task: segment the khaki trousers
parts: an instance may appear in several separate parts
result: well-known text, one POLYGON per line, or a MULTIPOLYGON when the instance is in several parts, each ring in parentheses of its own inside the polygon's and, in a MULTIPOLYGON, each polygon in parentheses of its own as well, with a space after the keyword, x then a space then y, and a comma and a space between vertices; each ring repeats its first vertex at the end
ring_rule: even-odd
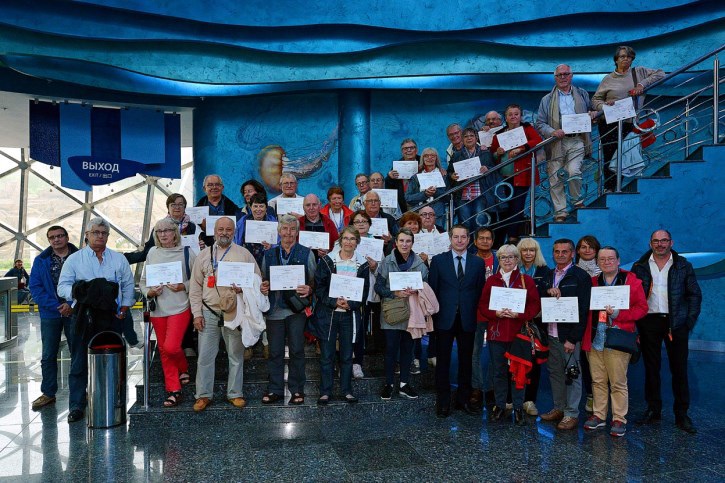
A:
POLYGON ((607 416, 610 393, 609 386, 611 387, 612 420, 627 423, 626 417, 628 410, 628 396, 627 373, 629 362, 631 355, 620 351, 608 349, 598 351, 593 349, 587 354, 592 378, 593 406, 593 414, 605 422, 607 416))

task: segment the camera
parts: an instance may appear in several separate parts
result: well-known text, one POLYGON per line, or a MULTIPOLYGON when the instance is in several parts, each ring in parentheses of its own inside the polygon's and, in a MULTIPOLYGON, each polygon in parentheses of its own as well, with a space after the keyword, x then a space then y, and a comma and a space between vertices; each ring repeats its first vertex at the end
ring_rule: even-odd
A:
POLYGON ((574 381, 578 378, 581 372, 578 362, 579 361, 575 361, 568 365, 565 370, 565 385, 572 385, 574 381))

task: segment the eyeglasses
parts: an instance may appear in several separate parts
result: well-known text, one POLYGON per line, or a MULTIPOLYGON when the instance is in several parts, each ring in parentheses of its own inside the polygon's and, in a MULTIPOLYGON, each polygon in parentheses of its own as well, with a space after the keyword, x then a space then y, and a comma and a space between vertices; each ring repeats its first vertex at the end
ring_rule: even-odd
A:
POLYGON ((159 229, 161 230, 156 230, 156 233, 160 235, 171 233, 175 232, 177 230, 173 229, 159 229))
POLYGON ((599 261, 601 263, 612 263, 617 261, 617 258, 615 257, 609 257, 605 258, 600 258, 599 261))
POLYGON ((184 208, 186 205, 183 203, 173 203, 169 205, 169 207, 175 209, 184 208))
POLYGON ((570 76, 573 74, 570 72, 565 72, 567 73, 563 73, 555 74, 555 77, 560 78, 565 78, 570 76))
POLYGON ((435 217, 435 213, 420 213, 420 216, 424 218, 435 217))
POLYGON ((380 203, 380 200, 370 199, 372 200, 366 200, 365 203, 378 204, 380 203))
POLYGON ((509 260, 515 260, 517 257, 513 255, 501 255, 499 258, 500 261, 509 260))
POLYGON ((437 156, 434 154, 426 154, 422 157, 425 159, 435 159, 437 156))
POLYGON ((50 235, 46 238, 51 241, 53 240, 65 238, 68 235, 64 234, 59 234, 55 235, 50 235))
POLYGON ((363 186, 370 183, 369 182, 368 180, 367 180, 363 180, 365 181, 360 181, 356 182, 356 185, 359 186, 363 186))
POLYGON ((208 188, 219 188, 223 186, 221 183, 207 183, 206 186, 208 188))
POLYGON ((416 149, 416 146, 404 146, 403 145, 402 150, 407 151, 416 149))
POLYGON ((672 239, 652 239, 651 242, 652 244, 659 245, 664 245, 668 244, 671 240, 672 239))
POLYGON ((354 237, 343 237, 341 240, 351 242, 356 241, 358 240, 354 237))
POLYGON ((369 224, 369 222, 368 221, 363 219, 364 220, 357 220, 353 221, 353 224, 356 225, 360 225, 369 224))
POLYGON ((296 182, 291 181, 289 182, 284 182, 280 183, 282 187, 283 186, 292 186, 296 185, 296 182))
POLYGON ((104 231, 94 230, 95 231, 86 232, 96 237, 105 237, 109 236, 109 232, 108 231, 104 231))

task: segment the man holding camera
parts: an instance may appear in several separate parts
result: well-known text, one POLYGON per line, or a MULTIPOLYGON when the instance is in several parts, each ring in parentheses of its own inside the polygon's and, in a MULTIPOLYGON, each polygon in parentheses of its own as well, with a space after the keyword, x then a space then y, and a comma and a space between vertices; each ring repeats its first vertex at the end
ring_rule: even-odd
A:
POLYGON ((574 241, 568 239, 560 239, 554 242, 553 255, 556 267, 543 281, 541 297, 578 297, 579 322, 575 324, 548 323, 549 347, 549 356, 547 364, 553 396, 554 408, 540 417, 545 421, 558 422, 557 430, 572 430, 578 426, 579 405, 582 391, 581 377, 579 363, 581 342, 587 321, 592 283, 590 277, 584 270, 573 264, 575 249, 574 241))

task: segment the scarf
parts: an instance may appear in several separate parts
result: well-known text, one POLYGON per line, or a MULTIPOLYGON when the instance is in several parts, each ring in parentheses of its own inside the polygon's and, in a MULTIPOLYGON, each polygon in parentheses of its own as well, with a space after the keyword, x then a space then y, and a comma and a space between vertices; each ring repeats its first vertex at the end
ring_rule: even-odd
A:
POLYGON ((174 219, 169 215, 166 218, 170 220, 176 224, 179 228, 179 233, 183 235, 188 226, 190 219, 189 215, 185 213, 180 222, 174 219))
MULTIPOLYGON (((551 98, 548 115, 549 125, 556 130, 561 129, 561 118, 559 110, 559 89, 555 86, 551 92, 551 98)), ((554 142, 545 146, 546 155, 549 160, 559 159, 564 160, 565 154, 563 151, 561 142, 554 142)), ((576 88, 572 86, 572 95, 574 99, 574 109, 576 113, 584 112, 588 112, 588 107, 576 88)), ((590 133, 584 133, 579 136, 584 136, 583 141, 584 141, 585 157, 591 153, 591 140, 590 133)))
POLYGON ((406 271, 411 268, 412 264, 415 259, 415 255, 412 250, 409 255, 408 260, 404 260, 402 256, 396 248, 393 252, 395 259, 400 271, 406 271))

